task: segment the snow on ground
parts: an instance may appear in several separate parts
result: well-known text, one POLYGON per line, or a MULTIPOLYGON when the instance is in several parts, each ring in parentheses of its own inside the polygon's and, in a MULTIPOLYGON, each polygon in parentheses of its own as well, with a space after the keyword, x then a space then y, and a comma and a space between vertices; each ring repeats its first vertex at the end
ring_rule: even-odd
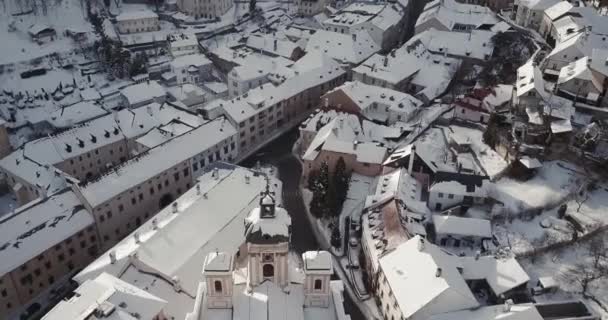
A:
POLYGON ((342 211, 340 215, 340 231, 344 230, 343 224, 346 217, 350 215, 352 221, 359 223, 366 197, 370 194, 371 189, 375 186, 374 182, 375 178, 361 175, 354 172, 351 177, 346 199, 343 204, 342 211))
POLYGON ((538 208, 557 204, 577 188, 580 175, 575 172, 576 168, 574 165, 560 161, 545 162, 535 177, 527 181, 519 181, 509 178, 504 178, 497 181, 489 191, 491 196, 504 204, 505 209, 513 213, 518 213, 525 209, 538 208))
POLYGON ((451 125, 449 128, 452 133, 451 134, 456 136, 461 141, 469 141, 472 151, 484 170, 488 175, 492 179, 501 174, 508 166, 507 162, 495 151, 483 142, 483 132, 480 130, 461 126, 451 125))
MULTIPOLYGON (((551 301, 560 301, 571 299, 582 299, 595 311, 600 314, 602 319, 608 319, 608 313, 601 309, 597 304, 590 300, 585 300, 580 293, 581 289, 580 285, 573 281, 573 275, 571 270, 576 268, 579 263, 590 265, 593 263, 588 251, 587 244, 583 243, 572 246, 561 250, 548 253, 539 256, 533 259, 528 258, 520 260, 521 265, 529 275, 531 279, 530 283, 535 285, 539 277, 551 276, 558 282, 560 289, 554 294, 546 294, 534 297, 538 302, 551 301)), ((592 282, 589 286, 588 292, 601 301, 604 305, 608 305, 608 277, 592 282)))
POLYGON ((84 7, 84 1, 74 0, 66 0, 44 1, 48 6, 46 16, 40 4, 37 10, 37 14, 32 13, 18 16, 11 15, 28 10, 25 6, 23 1, 15 0, 4 0, 0 5, 0 43, 9 44, 0 46, 0 65, 27 60, 47 55, 54 52, 66 52, 75 48, 75 42, 64 34, 67 28, 72 29, 86 31, 89 38, 93 36, 92 27, 85 19, 86 15, 84 7), (58 39, 39 45, 32 41, 27 31, 34 23, 47 25, 56 29, 58 39), (14 31, 9 27, 12 23, 14 31))

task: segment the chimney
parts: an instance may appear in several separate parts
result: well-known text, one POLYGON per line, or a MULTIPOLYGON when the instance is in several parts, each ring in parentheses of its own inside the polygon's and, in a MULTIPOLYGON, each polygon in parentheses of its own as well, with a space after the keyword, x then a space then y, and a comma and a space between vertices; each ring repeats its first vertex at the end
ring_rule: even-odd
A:
POLYGON ((384 67, 387 67, 388 65, 388 56, 385 56, 384 59, 383 63, 384 67))
POLYGON ((278 45, 276 44, 278 43, 277 39, 274 39, 274 50, 276 53, 278 45))
POLYGON ((156 219, 153 219, 152 222, 153 230, 157 230, 158 228, 158 224, 156 219))
POLYGON ((359 142, 356 140, 353 142, 353 149, 356 150, 357 150, 357 146, 359 142))
POLYGON ((424 238, 420 238, 418 244, 418 251, 423 251, 425 247, 425 242, 424 238))
POLYGON ((208 199, 208 197, 207 193, 204 193, 203 196, 204 199, 208 199))
POLYGON ((511 307, 513 304, 513 300, 509 299, 504 302, 504 306, 503 311, 506 313, 511 311, 511 307))
POLYGON ((355 41, 356 41, 357 37, 356 38, 356 34, 353 33, 352 36, 352 40, 355 41))
POLYGON ((476 250, 475 256, 475 260, 479 260, 481 253, 479 250, 477 252, 476 250))
POLYGON ((177 202, 173 202, 172 205, 172 213, 177 213, 178 211, 178 204, 177 202))
POLYGON ((219 172, 218 168, 214 168, 212 173, 212 177, 216 180, 220 179, 219 178, 219 172))
POLYGON ((330 99, 326 98, 324 100, 324 106, 325 108, 329 108, 329 100, 330 99))
POLYGON ((201 191, 201 189, 200 184, 197 184, 196 187, 197 195, 200 195, 201 191))
POLYGON ((142 241, 140 241, 140 237, 138 232, 135 232, 134 235, 134 239, 136 244, 138 244, 142 241))
POLYGON ((175 291, 180 292, 181 290, 181 284, 180 280, 178 276, 174 276, 172 279, 173 287, 175 291))
POLYGON ((245 175, 245 183, 248 184, 250 183, 250 179, 249 175, 245 175))
POLYGON ((435 276, 437 277, 441 277, 442 273, 442 270, 439 266, 436 270, 435 276))
POLYGON ((412 146, 409 159, 408 170, 408 174, 412 175, 414 162, 416 156, 415 151, 416 153, 416 147, 417 146, 413 145, 412 146))
POLYGON ((340 129, 343 129, 344 123, 344 119, 340 119, 339 121, 339 125, 340 129))
POLYGON ((116 258, 116 253, 113 249, 109 254, 110 259, 110 263, 112 264, 116 263, 117 259, 116 258))
POLYGON ((147 105, 146 109, 147 113, 151 116, 153 115, 152 108, 150 105, 147 105))

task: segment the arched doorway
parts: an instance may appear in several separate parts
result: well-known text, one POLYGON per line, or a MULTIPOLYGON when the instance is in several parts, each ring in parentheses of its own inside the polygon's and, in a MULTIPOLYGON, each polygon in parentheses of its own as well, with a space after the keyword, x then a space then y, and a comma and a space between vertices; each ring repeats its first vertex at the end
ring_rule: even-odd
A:
POLYGON ((174 199, 172 194, 171 193, 167 193, 162 196, 159 201, 159 209, 162 209, 166 207, 172 203, 174 199))
POLYGON ((267 264, 263 265, 263 277, 266 278, 273 278, 274 276, 274 266, 271 264, 267 264))

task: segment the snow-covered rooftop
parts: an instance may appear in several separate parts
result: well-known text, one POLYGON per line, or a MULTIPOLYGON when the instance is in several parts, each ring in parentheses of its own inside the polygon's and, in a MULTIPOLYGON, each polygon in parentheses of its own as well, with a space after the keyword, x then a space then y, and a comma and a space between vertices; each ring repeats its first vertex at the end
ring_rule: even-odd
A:
POLYGON ((89 227, 93 227, 94 221, 93 217, 84 207, 73 191, 63 191, 50 196, 45 199, 39 199, 15 210, 15 212, 3 216, 0 220, 0 262, 0 275, 4 275, 62 241, 89 227))
POLYGON ((560 17, 566 13, 571 9, 573 8, 573 5, 571 4, 567 1, 561 1, 552 5, 546 9, 545 9, 544 13, 549 19, 554 20, 560 17))
POLYGON ((295 52, 298 47, 297 43, 287 40, 279 39, 270 35, 250 35, 245 42, 246 46, 258 51, 266 52, 289 59, 292 59, 295 52))
POLYGON ((69 299, 60 301, 52 310, 45 315, 42 319, 47 320, 55 320, 74 319, 72 320, 98 319, 98 313, 104 319, 110 320, 145 319, 152 319, 160 315, 168 302, 151 294, 145 290, 125 282, 107 273, 103 273, 94 279, 86 281, 75 290, 75 294, 69 299), (137 317, 133 316, 137 313, 137 317))
POLYGON ((381 257, 379 261, 382 271, 386 278, 397 303, 404 317, 419 317, 423 318, 436 314, 477 307, 479 304, 457 268, 461 266, 457 258, 448 254, 419 236, 415 236, 392 251, 381 257))
POLYGON ((428 320, 544 320, 545 318, 541 316, 535 306, 531 304, 522 304, 512 305, 508 311, 505 310, 505 306, 501 304, 498 305, 486 306, 479 308, 452 312, 431 316, 428 320))
POLYGON ((502 258, 492 256, 470 257, 460 257, 463 264, 463 271, 462 275, 465 280, 474 280, 485 279, 485 280, 496 296, 498 296, 510 290, 526 284, 530 279, 528 275, 521 266, 517 260, 513 257, 502 258))
POLYGON ((223 117, 219 117, 167 142, 156 147, 126 162, 97 180, 90 183, 82 188, 82 193, 85 199, 94 207, 103 203, 139 184, 184 161, 232 136, 236 135, 236 129, 227 121, 223 117))
POLYGON ((491 224, 489 220, 454 216, 449 215, 449 216, 434 214, 432 220, 437 234, 447 234, 463 236, 471 236, 491 239, 492 235, 491 224))
POLYGON ((352 34, 345 34, 323 30, 317 30, 310 38, 307 44, 306 52, 319 51, 333 58, 342 63, 351 64, 358 64, 380 50, 379 45, 375 43, 368 32, 363 29, 352 34))
POLYGON ((332 257, 330 253, 326 251, 308 251, 304 253, 303 252, 302 256, 304 263, 304 271, 308 273, 322 273, 333 274, 332 257))
POLYGON ((601 81, 594 76, 589 66, 590 62, 588 57, 583 57, 563 67, 560 71, 557 83, 558 86, 571 80, 576 79, 580 81, 589 81, 592 85, 597 91, 601 92, 603 87, 601 81))
POLYGON ((417 110, 422 104, 422 102, 408 94, 393 90, 365 84, 357 80, 352 82, 347 82, 340 86, 329 92, 341 91, 349 97, 360 109, 362 114, 372 120, 377 120, 378 114, 387 113, 392 113, 402 115, 400 121, 407 121, 417 110))
POLYGON ((171 66, 175 69, 183 68, 186 67, 193 66, 198 68, 202 66, 211 65, 212 63, 205 55, 201 54, 191 54, 189 55, 184 55, 177 57, 170 62, 171 66))
POLYGON ((125 97, 130 105, 133 105, 144 102, 149 101, 156 98, 164 97, 166 94, 165 88, 157 82, 152 80, 153 81, 144 82, 137 84, 132 85, 125 88, 121 90, 121 94, 125 97))
POLYGON ((528 62, 517 69, 517 78, 515 86, 516 94, 519 97, 533 90, 544 99, 547 98, 548 94, 545 89, 542 74, 538 66, 537 67, 531 59, 528 62))
POLYGON ((142 19, 149 19, 158 18, 158 15, 152 11, 147 9, 142 9, 144 10, 131 10, 124 12, 123 12, 116 17, 116 20, 120 22, 125 21, 135 20, 142 19))
POLYGON ((480 60, 486 60, 492 55, 493 47, 492 38, 496 33, 484 30, 473 30, 467 33, 461 32, 442 31, 431 28, 417 35, 412 39, 419 39, 424 45, 428 51, 437 54, 445 54, 465 58, 472 58, 480 60))
POLYGON ((228 272, 232 271, 233 258, 231 254, 224 252, 216 252, 218 251, 208 254, 203 265, 203 271, 205 274, 216 273, 228 272))
MULTIPOLYGON (((192 310, 195 302, 192 297, 196 296, 198 284, 203 280, 202 268, 206 257, 213 252, 236 252, 244 240, 245 229, 244 220, 252 208, 257 207, 260 193, 266 186, 266 177, 248 169, 223 163, 216 163, 217 173, 212 168, 199 178, 198 187, 192 188, 175 201, 178 205, 178 212, 174 213, 170 205, 137 229, 141 243, 136 243, 133 236, 128 236, 78 274, 75 278, 80 283, 105 271, 141 288, 147 287, 149 292, 169 302, 164 315, 183 320, 187 311, 192 310), (141 271, 132 267, 127 268, 133 253, 137 253, 137 259, 149 267, 141 271), (167 280, 176 277, 180 280, 183 293, 175 291, 172 284, 163 280, 159 280, 159 276, 167 280), (110 261, 108 252, 115 252, 117 260, 113 265, 110 261)), ((271 186, 280 198, 281 182, 270 176, 271 186)))
POLYGON ((423 25, 433 19, 435 19, 440 23, 448 30, 453 30, 457 27, 469 25, 473 25, 477 28, 483 25, 494 25, 500 21, 495 14, 490 8, 482 6, 457 2, 453 0, 446 0, 442 1, 433 1, 428 3, 416 22, 417 31, 420 32, 423 25))

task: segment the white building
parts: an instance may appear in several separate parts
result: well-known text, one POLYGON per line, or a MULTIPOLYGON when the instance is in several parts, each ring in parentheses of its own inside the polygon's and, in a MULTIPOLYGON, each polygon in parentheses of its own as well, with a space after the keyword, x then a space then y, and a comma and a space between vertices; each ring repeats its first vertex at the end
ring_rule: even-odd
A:
POLYGON ((541 24, 545 15, 545 11, 561 1, 562 0, 520 0, 516 1, 517 9, 515 18, 515 22, 521 26, 539 31, 541 26, 541 24))
MULTIPOLYGON (((386 319, 408 319, 412 320, 441 319, 461 319, 456 317, 443 318, 439 315, 445 315, 464 310, 480 308, 480 303, 472 292, 478 288, 489 288, 489 294, 500 303, 508 299, 512 294, 521 293, 526 287, 529 277, 514 257, 507 258, 490 256, 460 257, 450 254, 419 236, 415 236, 379 258, 380 271, 377 276, 377 285, 375 292, 381 302, 380 312, 386 319)), ((485 320, 494 318, 478 318, 485 320)))
POLYGON ((197 110, 203 106, 208 100, 207 93, 200 87, 190 83, 187 83, 172 87, 167 89, 168 94, 171 102, 193 112, 197 112, 197 110))
POLYGON ((436 0, 427 3, 423 11, 416 22, 415 31, 415 35, 432 28, 442 31, 469 32, 473 30, 482 29, 488 30, 493 26, 500 22, 493 11, 488 7, 470 4, 460 3, 453 0, 436 0))
POLYGON ((258 207, 253 209, 245 220, 245 242, 241 246, 237 255, 216 251, 208 254, 203 265, 203 274, 206 280, 200 283, 193 312, 188 316, 200 319, 207 319, 212 316, 222 315, 221 319, 247 319, 254 320, 263 317, 271 319, 298 319, 302 320, 331 319, 349 319, 340 305, 342 281, 330 281, 333 270, 331 253, 324 251, 309 251, 302 254, 303 268, 298 268, 289 258, 289 245, 291 230, 291 219, 286 210, 276 204, 268 186, 266 191, 261 193, 258 207), (262 295, 265 303, 258 303, 262 295))
POLYGON ((444 92, 447 88, 453 76, 460 65, 460 60, 440 54, 434 54, 427 50, 422 42, 418 37, 414 37, 399 48, 386 55, 375 54, 356 67, 352 69, 352 79, 367 84, 391 89, 408 93, 425 102, 431 101, 444 92))
POLYGON ((325 54, 331 57, 342 64, 353 66, 357 65, 381 49, 380 45, 375 42, 368 31, 364 30, 360 30, 350 34, 345 34, 332 31, 318 30, 309 38, 306 48, 307 53, 315 51, 325 54))
POLYGON ((406 122, 412 118, 418 112, 422 102, 408 94, 387 88, 383 88, 362 83, 358 81, 351 81, 327 93, 322 97, 323 101, 336 110, 359 114, 369 120, 390 125, 400 122, 406 122))
POLYGON ((429 189, 428 207, 432 210, 439 211, 446 210, 458 205, 469 206, 482 203, 484 202, 487 196, 486 191, 486 185, 482 183, 482 186, 470 186, 464 185, 456 181, 444 181, 433 184, 429 189))
POLYGON ((480 305, 468 286, 459 270, 461 266, 456 256, 451 256, 419 236, 415 236, 392 251, 379 258, 380 271, 378 275, 378 285, 376 292, 382 302, 381 311, 384 317, 388 319, 401 319, 422 320, 426 319, 432 315, 477 307, 480 305))
POLYGON ((86 281, 79 287, 75 291, 73 296, 69 299, 60 301, 52 310, 41 318, 45 320, 84 319, 98 318, 115 319, 129 316, 136 318, 161 320, 166 318, 163 310, 168 302, 149 293, 145 290, 128 283, 106 273, 103 273, 95 278, 86 281))
POLYGON ((561 69, 557 83, 557 90, 564 96, 576 101, 585 102, 594 105, 598 102, 600 96, 603 92, 603 79, 598 79, 590 67, 590 61, 589 57, 584 57, 569 64, 561 69))
POLYGON ((517 69, 517 77, 515 85, 515 93, 513 97, 513 103, 515 106, 519 106, 520 110, 530 107, 537 107, 541 101, 546 101, 549 99, 550 93, 546 91, 543 75, 539 68, 531 60, 517 69))
POLYGON ((195 54, 199 54, 199 46, 197 37, 193 34, 176 34, 168 36, 169 46, 169 50, 171 54, 174 58, 184 55, 195 54))
POLYGON ((163 311, 164 319, 232 319, 237 315, 242 319, 254 319, 256 313, 277 319, 349 319, 344 314, 340 282, 327 281, 331 272, 331 262, 327 253, 315 252, 304 255, 304 268, 299 268, 292 261, 293 255, 286 255, 289 239, 279 235, 289 232, 287 213, 277 204, 275 211, 276 224, 264 217, 251 214, 252 210, 259 213, 260 193, 268 185, 276 194, 276 200, 281 198, 281 182, 273 177, 267 177, 251 170, 219 162, 215 167, 198 178, 195 186, 174 202, 121 241, 78 274, 75 278, 81 285, 105 272, 166 302, 163 311), (273 279, 251 287, 252 291, 244 290, 249 281, 266 279, 273 279), (269 232, 268 238, 279 242, 266 243, 255 240, 269 232), (268 257, 254 251, 271 247, 268 257), (272 276, 268 276, 270 272, 266 264, 272 264, 272 276), (245 268, 249 260, 253 269, 245 268), (323 306, 324 301, 329 301, 327 307, 323 306), (320 290, 317 280, 322 280, 320 290), (252 277, 247 278, 250 269, 252 277))
POLYGON ((233 6, 233 0, 208 0, 204 1, 186 0, 177 0, 177 6, 180 11, 189 15, 197 19, 203 18, 208 19, 220 18, 230 10, 233 6))
POLYGON ((212 62, 203 54, 192 54, 188 55, 183 55, 173 59, 170 63, 171 71, 175 76, 177 85, 186 83, 195 84, 199 83, 211 78, 211 73, 213 66, 212 62))
POLYGON ((162 104, 166 99, 166 92, 165 88, 155 81, 148 81, 128 86, 120 91, 121 96, 126 106, 130 108, 137 108, 154 102, 162 104))
POLYGON ((119 33, 126 34, 144 32, 149 32, 156 31, 160 30, 160 24, 158 15, 152 11, 147 9, 145 10, 131 11, 127 11, 122 13, 116 17, 117 26, 119 33))
POLYGON ((473 251, 477 250, 484 251, 490 248, 488 243, 492 238, 491 224, 489 220, 472 218, 460 217, 452 215, 442 215, 434 214, 432 220, 435 231, 435 243, 443 247, 452 250, 457 253, 463 249, 468 249, 473 251))

